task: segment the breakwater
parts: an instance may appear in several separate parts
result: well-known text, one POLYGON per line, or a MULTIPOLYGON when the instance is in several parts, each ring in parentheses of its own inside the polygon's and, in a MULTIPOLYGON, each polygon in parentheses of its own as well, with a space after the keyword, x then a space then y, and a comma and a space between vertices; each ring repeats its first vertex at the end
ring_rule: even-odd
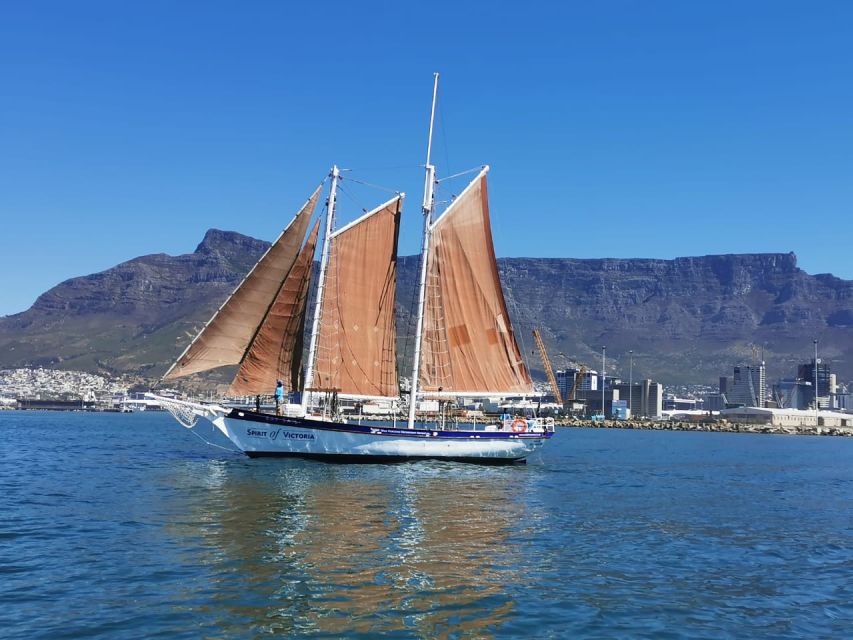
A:
MULTIPOLYGON (((784 435, 853 436, 853 427, 815 425, 775 425, 764 423, 750 423, 722 421, 693 422, 689 421, 645 420, 594 420, 574 418, 555 418, 556 427, 634 430, 679 431, 734 433, 754 433, 784 435)), ((405 423, 403 419, 389 415, 349 416, 350 421, 358 423, 365 422, 374 422, 391 423, 395 425, 405 423)), ((477 424, 495 424, 498 420, 497 416, 488 416, 477 420, 477 424)), ((447 419, 448 428, 454 428, 452 419, 447 419)), ((461 418, 457 424, 472 424, 461 418)))
POLYGON ((556 426, 564 427, 639 430, 715 432, 732 433, 755 433, 785 435, 853 436, 853 427, 822 426, 806 425, 799 426, 750 423, 737 423, 717 421, 713 422, 661 421, 639 420, 583 420, 577 419, 567 420, 556 420, 556 426))

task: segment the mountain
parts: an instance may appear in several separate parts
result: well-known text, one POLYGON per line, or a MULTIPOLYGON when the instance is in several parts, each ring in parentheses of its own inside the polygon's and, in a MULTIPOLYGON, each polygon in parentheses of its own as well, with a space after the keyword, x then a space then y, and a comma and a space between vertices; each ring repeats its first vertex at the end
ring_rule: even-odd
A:
MULTIPOLYGON (((634 351, 634 378, 649 377, 669 383, 710 383, 731 372, 734 365, 765 357, 769 379, 794 376, 797 364, 809 360, 817 337, 821 357, 831 362, 841 381, 853 378, 853 282, 826 274, 810 275, 799 269, 793 253, 724 255, 657 260, 643 259, 569 259, 509 258, 498 260, 509 309, 522 348, 535 375, 542 371, 530 332, 538 325, 556 369, 573 360, 600 368, 602 344, 607 346, 608 372, 627 377, 629 349, 634 351)), ((0 319, 0 367, 37 366, 117 373, 127 372, 155 378, 163 373, 266 249, 269 244, 231 231, 210 230, 192 254, 177 256, 158 254, 137 258, 100 273, 68 280, 41 295, 28 311, 0 319)), ((419 259, 414 256, 399 259, 398 329, 400 346, 411 356, 413 325, 411 318, 419 259)))
POLYGON ((97 274, 67 280, 41 295, 28 311, 0 319, 0 367, 23 366, 40 366, 88 371, 125 372, 160 375, 215 310, 269 245, 265 242, 231 232, 209 230, 194 253, 175 257, 161 254, 140 257, 97 274))

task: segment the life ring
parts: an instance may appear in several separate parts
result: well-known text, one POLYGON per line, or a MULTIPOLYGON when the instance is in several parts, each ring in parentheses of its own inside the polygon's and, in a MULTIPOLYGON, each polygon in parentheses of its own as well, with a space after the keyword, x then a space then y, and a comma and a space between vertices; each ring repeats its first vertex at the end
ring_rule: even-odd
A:
POLYGON ((523 418, 517 418, 512 422, 511 427, 512 431, 518 433, 522 433, 527 431, 528 425, 527 421, 523 418))

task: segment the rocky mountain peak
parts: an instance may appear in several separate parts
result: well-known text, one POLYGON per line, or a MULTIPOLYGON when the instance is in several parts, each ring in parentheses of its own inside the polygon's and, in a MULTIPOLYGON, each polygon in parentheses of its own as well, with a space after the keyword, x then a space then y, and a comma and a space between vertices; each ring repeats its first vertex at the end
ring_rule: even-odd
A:
POLYGON ((206 232, 202 241, 196 248, 195 253, 208 255, 215 254, 230 254, 236 251, 249 251, 255 253, 265 250, 268 245, 266 242, 235 232, 211 228, 206 232))

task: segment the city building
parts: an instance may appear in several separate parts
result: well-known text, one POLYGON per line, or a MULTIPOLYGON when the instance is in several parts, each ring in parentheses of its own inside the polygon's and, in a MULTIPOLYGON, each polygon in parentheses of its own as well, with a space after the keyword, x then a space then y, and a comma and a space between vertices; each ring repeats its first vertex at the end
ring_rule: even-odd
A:
POLYGON ((718 411, 725 409, 727 404, 726 395, 722 393, 711 393, 706 396, 704 401, 703 408, 709 412, 718 411))
POLYGON ((690 411, 702 409, 702 401, 694 398, 680 398, 673 394, 666 394, 664 401, 664 410, 683 410, 690 411))
POLYGON ((731 389, 725 394, 729 405, 751 407, 764 407, 766 399, 766 377, 764 361, 759 365, 735 366, 731 389))
POLYGON ((597 415, 602 413, 602 396, 604 396, 604 408, 603 412, 605 416, 610 417, 613 412, 613 401, 620 401, 620 394, 619 389, 607 388, 602 395, 602 391, 597 389, 581 390, 576 392, 576 400, 583 403, 585 408, 583 412, 587 415, 597 415))
POLYGON ((772 396, 779 408, 794 409, 806 409, 813 403, 813 384, 804 380, 797 380, 783 379, 772 386, 772 396))
POLYGON ((847 386, 841 384, 834 398, 834 408, 838 410, 847 411, 853 410, 853 394, 851 394, 847 386))
MULTIPOLYGON (((564 370, 558 370, 555 375, 561 394, 566 398, 574 385, 576 377, 580 370, 573 368, 569 368, 564 370)), ((599 381, 599 374, 593 370, 586 370, 584 374, 578 382, 576 392, 581 391, 591 391, 600 390, 599 381)))
POLYGON ((815 412, 810 410, 759 408, 755 407, 739 407, 724 410, 720 412, 720 417, 736 423, 761 424, 796 427, 803 426, 820 426, 853 427, 853 415, 845 413, 822 411, 816 416, 815 412))
MULTIPOLYGON (((661 384, 648 379, 631 384, 624 382, 616 382, 611 386, 618 394, 618 399, 623 399, 627 401, 631 417, 647 417, 652 418, 659 417, 663 410, 663 388, 661 384)), ((600 407, 600 398, 598 403, 600 407)))
POLYGON ((626 400, 614 400, 612 403, 612 416, 614 419, 623 420, 631 418, 630 413, 628 408, 628 404, 626 400))
POLYGON ((807 406, 814 407, 815 401, 815 392, 814 388, 815 378, 815 365, 817 368, 817 403, 819 408, 829 408, 831 405, 832 383, 833 376, 831 375, 829 363, 825 363, 818 359, 816 364, 814 358, 808 363, 799 365, 797 377, 800 381, 811 383, 811 393, 809 394, 807 406))

